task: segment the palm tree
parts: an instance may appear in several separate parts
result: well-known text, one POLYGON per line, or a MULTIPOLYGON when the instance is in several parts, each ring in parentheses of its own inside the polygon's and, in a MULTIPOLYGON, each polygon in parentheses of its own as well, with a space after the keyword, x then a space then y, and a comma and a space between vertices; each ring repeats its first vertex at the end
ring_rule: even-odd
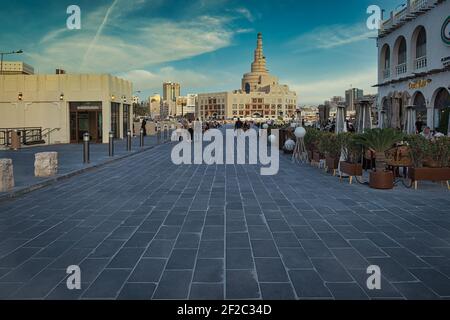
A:
POLYGON ((392 148, 394 144, 400 142, 404 138, 404 134, 396 130, 389 128, 385 129, 375 129, 367 130, 365 133, 355 137, 356 142, 360 144, 369 149, 372 149, 376 154, 376 171, 382 171, 386 169, 386 159, 385 152, 392 148))

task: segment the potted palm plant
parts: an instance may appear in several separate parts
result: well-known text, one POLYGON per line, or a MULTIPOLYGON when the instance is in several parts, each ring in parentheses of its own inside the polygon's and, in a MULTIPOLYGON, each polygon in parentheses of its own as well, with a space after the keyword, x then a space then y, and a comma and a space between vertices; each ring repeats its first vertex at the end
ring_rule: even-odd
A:
POLYGON ((369 130, 355 138, 357 142, 366 148, 373 151, 375 154, 375 170, 370 173, 370 187, 377 189, 392 189, 394 186, 394 175, 392 171, 386 171, 386 152, 390 149, 397 143, 401 141, 404 137, 403 133, 393 129, 389 128, 387 129, 373 129, 369 130))

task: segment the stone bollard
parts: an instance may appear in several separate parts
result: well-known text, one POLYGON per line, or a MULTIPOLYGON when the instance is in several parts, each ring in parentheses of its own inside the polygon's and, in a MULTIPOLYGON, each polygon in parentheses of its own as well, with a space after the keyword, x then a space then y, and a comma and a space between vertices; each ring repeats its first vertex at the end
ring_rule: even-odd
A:
POLYGON ((39 153, 35 154, 35 176, 38 177, 48 177, 56 175, 58 170, 58 153, 56 152, 42 152, 44 153, 39 153))
POLYGON ((0 192, 4 192, 11 191, 14 187, 15 186, 14 181, 13 168, 13 164, 11 159, 0 159, 0 192))

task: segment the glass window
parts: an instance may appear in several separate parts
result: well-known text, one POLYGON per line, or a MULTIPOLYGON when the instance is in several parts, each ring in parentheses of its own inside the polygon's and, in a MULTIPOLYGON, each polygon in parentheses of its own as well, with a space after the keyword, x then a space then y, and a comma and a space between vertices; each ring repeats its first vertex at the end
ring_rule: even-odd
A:
POLYGON ((115 102, 111 103, 111 131, 114 132, 114 137, 116 138, 120 138, 120 103, 113 103, 115 102))

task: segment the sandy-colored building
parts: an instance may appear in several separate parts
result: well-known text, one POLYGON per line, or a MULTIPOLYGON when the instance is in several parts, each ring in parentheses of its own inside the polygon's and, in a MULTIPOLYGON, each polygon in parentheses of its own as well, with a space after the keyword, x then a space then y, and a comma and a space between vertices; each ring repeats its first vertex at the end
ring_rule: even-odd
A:
POLYGON ((1 70, 0 74, 7 75, 21 75, 19 74, 28 75, 33 75, 34 73, 34 68, 28 64, 20 61, 2 61, 1 64, 0 68, 1 70))
POLYGON ((161 104, 162 100, 160 95, 159 94, 155 94, 150 97, 149 96, 150 112, 150 116, 154 119, 160 119, 161 113, 161 104))
POLYGON ((297 102, 297 93, 290 90, 288 86, 279 84, 278 78, 270 74, 266 67, 266 58, 263 53, 263 41, 262 34, 259 33, 257 39, 257 46, 254 55, 254 60, 251 66, 251 72, 245 74, 242 80, 241 89, 229 92, 207 93, 198 95, 198 99, 196 111, 196 117, 203 119, 233 119, 238 118, 251 120, 266 119, 275 119, 279 118, 288 119, 295 118, 297 102))
MULTIPOLYGON (((116 138, 123 138, 128 130, 132 130, 132 117, 133 113, 132 100, 132 83, 128 81, 106 74, 70 74, 48 75, 41 74, 37 75, 6 75, 0 76, 0 127, 3 133, 9 128, 40 128, 45 142, 50 144, 65 143, 81 143, 84 132, 90 132, 92 142, 107 143, 110 130, 115 133, 116 138)), ((4 138, 0 143, 5 143, 4 138)))

